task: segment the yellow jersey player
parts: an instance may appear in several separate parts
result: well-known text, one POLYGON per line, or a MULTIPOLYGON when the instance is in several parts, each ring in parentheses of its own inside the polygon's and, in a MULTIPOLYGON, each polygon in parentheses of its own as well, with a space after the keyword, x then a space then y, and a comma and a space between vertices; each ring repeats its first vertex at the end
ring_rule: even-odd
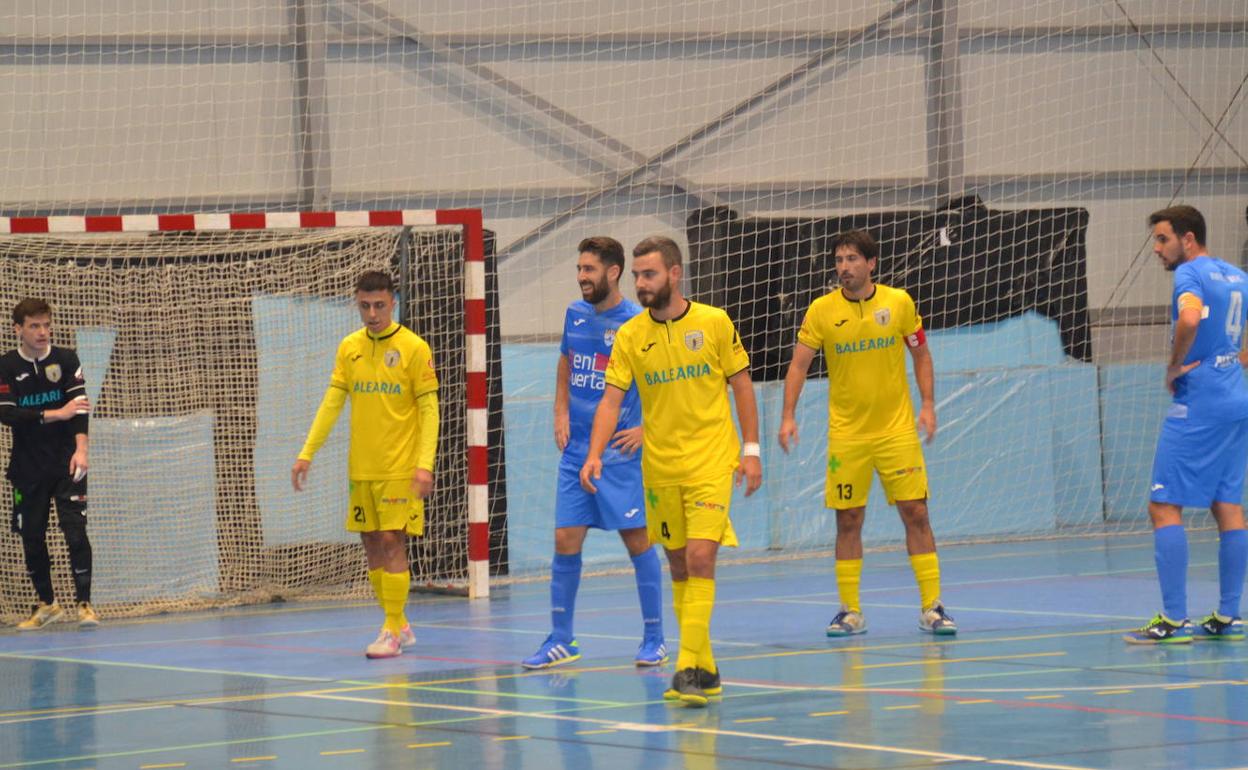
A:
POLYGON ((360 533, 367 558, 370 581, 386 617, 379 636, 365 651, 369 658, 393 657, 416 642, 404 614, 410 583, 406 536, 421 536, 424 526, 423 501, 434 488, 433 474, 439 422, 438 385, 429 344, 410 330, 394 321, 395 287, 389 274, 370 270, 356 282, 355 300, 364 328, 345 337, 339 345, 330 384, 292 471, 292 484, 297 492, 303 488, 313 456, 326 440, 348 397, 352 400, 348 472, 350 496, 345 528, 360 533))
POLYGON ((861 533, 872 475, 877 472, 890 503, 896 505, 905 528, 907 548, 920 593, 920 629, 939 635, 956 634, 956 625, 941 603, 939 563, 927 508, 927 476, 907 380, 903 348, 910 350, 921 400, 918 422, 930 443, 936 432, 933 362, 913 299, 904 291, 872 282, 879 248, 869 232, 856 230, 840 234, 834 242, 834 259, 842 287, 813 301, 801 326, 786 377, 779 441, 786 453, 797 441, 796 407, 814 354, 822 349, 827 363, 829 386, 829 418, 825 505, 836 510, 836 579, 842 606, 827 628, 828 637, 862 634, 868 629, 858 596, 863 561, 861 533))
POLYGON ((722 690, 708 632, 715 598, 714 570, 719 547, 738 545, 729 515, 733 484, 745 481, 747 497, 762 483, 757 407, 750 377, 748 356, 732 323, 724 310, 684 299, 679 283, 683 271, 679 246, 666 237, 650 237, 633 248, 633 272, 637 297, 646 310, 618 328, 605 376, 607 386, 595 413, 588 452, 580 473, 581 485, 594 494, 602 476, 602 455, 617 426, 623 398, 635 383, 640 399, 644 429, 642 467, 649 538, 663 545, 669 562, 675 613, 680 629, 680 649, 673 683, 664 696, 699 708, 722 690), (733 426, 727 390, 732 387, 743 444, 733 426))

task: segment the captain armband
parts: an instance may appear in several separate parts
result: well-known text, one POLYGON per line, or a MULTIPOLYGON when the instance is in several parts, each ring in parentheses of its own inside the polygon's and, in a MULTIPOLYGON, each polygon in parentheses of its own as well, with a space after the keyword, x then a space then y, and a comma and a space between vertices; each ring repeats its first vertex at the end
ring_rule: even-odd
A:
POLYGON ((1177 304, 1179 311, 1190 310, 1202 311, 1204 306, 1200 297, 1193 293, 1189 292, 1184 292, 1178 297, 1177 304))

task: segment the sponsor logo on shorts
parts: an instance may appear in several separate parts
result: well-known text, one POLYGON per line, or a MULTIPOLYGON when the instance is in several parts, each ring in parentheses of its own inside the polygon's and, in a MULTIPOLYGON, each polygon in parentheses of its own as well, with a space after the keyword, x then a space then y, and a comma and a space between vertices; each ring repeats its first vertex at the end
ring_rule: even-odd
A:
POLYGON ((920 466, 913 467, 907 467, 894 471, 894 475, 898 477, 920 472, 924 469, 920 466))
POLYGON ((725 511, 726 509, 725 505, 713 502, 705 501, 694 501, 694 507, 717 511, 725 511))
POLYGON ((409 503, 409 498, 405 497, 382 497, 380 501, 382 504, 389 505, 404 505, 409 503))
POLYGON ((623 514, 625 519, 631 519, 635 517, 639 512, 640 508, 632 508, 623 514))
POLYGON ((1150 491, 1157 491, 1161 490, 1165 488, 1164 484, 1155 483, 1150 487, 1150 491))

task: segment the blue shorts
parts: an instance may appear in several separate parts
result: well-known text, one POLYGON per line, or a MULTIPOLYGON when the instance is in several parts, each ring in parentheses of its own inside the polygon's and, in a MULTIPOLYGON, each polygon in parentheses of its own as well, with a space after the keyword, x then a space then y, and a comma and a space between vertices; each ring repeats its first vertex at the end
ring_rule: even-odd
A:
POLYGON ((1191 423, 1187 420, 1167 417, 1164 422, 1159 436, 1150 485, 1149 501, 1190 507, 1205 508, 1216 502, 1242 504, 1246 467, 1248 463, 1248 420, 1222 423, 1191 423))
POLYGON ((624 462, 603 466, 601 479, 595 481, 598 494, 590 494, 580 486, 578 466, 560 464, 557 489, 555 523, 557 528, 580 526, 587 526, 611 531, 646 527, 644 492, 640 462, 624 462))

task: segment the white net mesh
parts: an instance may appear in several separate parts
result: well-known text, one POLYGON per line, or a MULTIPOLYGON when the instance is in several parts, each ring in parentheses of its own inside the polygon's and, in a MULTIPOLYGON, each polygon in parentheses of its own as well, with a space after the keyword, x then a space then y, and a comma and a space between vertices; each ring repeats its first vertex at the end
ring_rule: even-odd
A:
MULTIPOLYGON (((494 415, 507 430, 506 493, 508 562, 512 574, 537 574, 548 565, 556 456, 550 434, 555 345, 574 285, 575 243, 588 234, 612 235, 629 247, 648 234, 666 233, 688 247, 693 296, 726 305, 749 339, 762 406, 767 477, 763 494, 735 508, 747 551, 819 548, 830 543, 831 519, 821 508, 823 383, 813 379, 803 398, 803 453, 783 458, 775 447, 781 373, 805 305, 829 284, 827 239, 846 224, 869 225, 882 242, 881 277, 909 289, 930 323, 942 432, 929 451, 935 527, 941 539, 1143 530, 1148 467, 1165 400, 1155 365, 1165 353, 1169 281, 1146 245, 1145 216, 1172 202, 1192 203, 1207 215, 1212 254, 1244 262, 1248 192, 1248 4, 1235 0, 868 0, 729 3, 721 0, 431 3, 412 0, 174 0, 158 4, 51 3, 19 0, 0 7, 0 90, 10 97, 0 141, 7 151, 0 206, 8 214, 479 207, 497 237, 506 398, 494 415)), ((896 543, 901 530, 876 493, 866 535, 870 543, 896 543)), ((589 559, 623 558, 612 538, 590 538, 589 559)))
MULTIPOLYGON (((386 269, 406 279, 399 315, 435 349, 444 405, 437 494, 431 502, 427 535, 416 547, 412 570, 418 583, 462 584, 466 571, 466 486, 464 444, 464 343, 462 315, 444 311, 462 305, 463 255, 459 229, 348 228, 335 230, 152 234, 66 238, 12 236, 0 240, 0 300, 9 308, 24 296, 45 296, 54 307, 55 342, 77 348, 94 406, 91 428, 90 531, 95 553, 94 600, 112 615, 296 596, 368 596, 369 587, 358 537, 344 532, 348 407, 314 462, 308 488, 293 493, 288 472, 326 387, 339 339, 360 327, 350 296, 356 280, 367 269, 386 269)), ((5 528, 0 563, 0 616, 21 616, 31 599, 19 540, 5 528)), ((51 531, 58 596, 71 596, 65 550, 53 524, 51 531)), ((4 430, 0 448, 7 459, 10 437, 4 430)))

